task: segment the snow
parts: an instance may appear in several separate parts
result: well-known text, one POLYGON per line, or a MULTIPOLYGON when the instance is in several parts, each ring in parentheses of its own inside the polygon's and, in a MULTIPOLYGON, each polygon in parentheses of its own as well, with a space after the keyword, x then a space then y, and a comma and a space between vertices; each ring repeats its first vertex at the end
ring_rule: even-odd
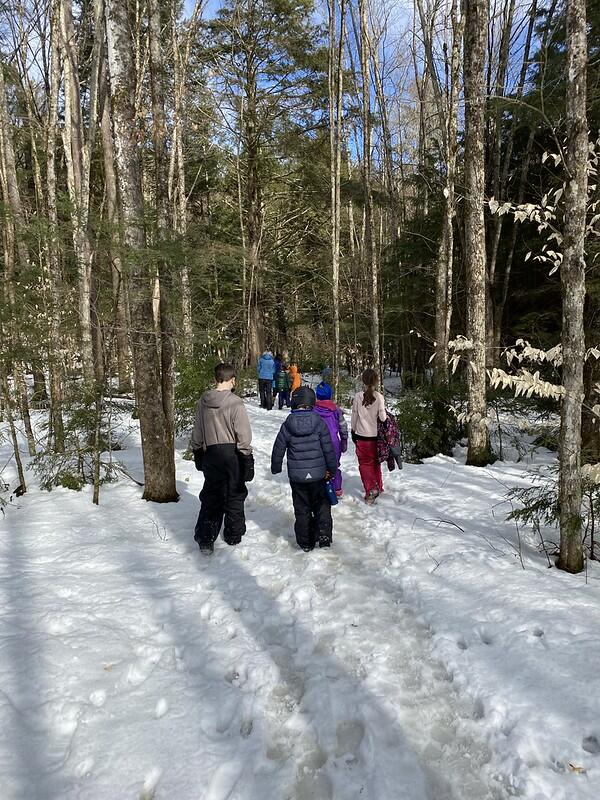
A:
MULTIPOLYGON (((295 547, 290 491, 284 476, 269 475, 270 448, 286 412, 259 410, 254 401, 247 403, 255 436, 257 469, 247 505, 248 531, 241 545, 230 549, 219 539, 212 557, 201 554, 192 539, 201 477, 182 455, 188 442, 180 440, 177 455, 179 504, 155 505, 141 501, 141 488, 126 480, 102 488, 100 508, 91 504, 91 490, 41 492, 29 472, 29 492, 8 504, 0 521, 0 769, 3 800, 112 800, 118 798, 197 800, 492 800, 514 796, 535 800, 596 800, 600 794, 600 572, 592 564, 587 579, 550 570, 525 530, 521 532, 522 569, 514 523, 504 522, 506 486, 527 485, 531 463, 498 463, 484 470, 466 467, 461 450, 385 476, 386 492, 372 509, 364 505, 353 451, 343 461, 346 496, 334 510, 334 547, 305 554, 295 547)), ((127 449, 119 453, 131 474, 140 477, 141 459, 137 430, 132 422, 127 449)), ((14 487, 12 462, 0 476, 14 487)), ((1 464, 10 460, 8 444, 0 445, 1 464)))

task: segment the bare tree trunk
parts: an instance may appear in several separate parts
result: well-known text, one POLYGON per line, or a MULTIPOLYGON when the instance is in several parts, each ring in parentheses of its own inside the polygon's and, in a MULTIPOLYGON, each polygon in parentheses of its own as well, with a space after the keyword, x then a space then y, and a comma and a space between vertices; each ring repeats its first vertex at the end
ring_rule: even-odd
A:
POLYGON ((360 50, 362 89, 363 158, 363 187, 365 211, 364 258, 365 273, 369 276, 371 295, 371 343, 373 354, 373 365, 382 380, 381 367, 379 310, 379 271, 374 240, 374 216, 372 186, 372 157, 371 148, 372 144, 371 123, 371 52, 370 37, 368 25, 367 0, 359 0, 360 22, 360 50))
POLYGON ((261 287, 261 246, 263 222, 262 194, 258 162, 259 158, 259 144, 255 133, 257 129, 254 87, 249 93, 248 107, 245 119, 246 130, 244 134, 246 155, 246 208, 245 223, 248 265, 250 269, 250 282, 248 296, 248 310, 249 348, 251 361, 255 362, 260 353, 262 340, 264 336, 261 313, 259 307, 261 287))
POLYGON ((126 303, 127 292, 120 251, 121 246, 119 232, 120 224, 118 211, 117 182, 114 160, 114 147, 110 111, 110 99, 105 96, 101 120, 101 130, 103 151, 105 192, 107 221, 109 226, 111 269, 115 315, 115 336, 117 369, 119 392, 126 393, 131 392, 130 363, 126 303))
POLYGON ((6 99, 6 93, 4 79, 4 65, 0 60, 0 162, 2 193, 5 207, 7 211, 4 228, 5 250, 4 276, 9 312, 9 340, 11 344, 14 378, 19 397, 21 415, 27 438, 29 453, 33 457, 36 452, 35 441, 30 417, 28 396, 23 364, 20 352, 15 283, 15 253, 18 259, 18 272, 25 271, 29 262, 29 255, 27 245, 24 237, 25 225, 17 176, 15 155, 6 99))
POLYGON ((17 473, 20 489, 20 494, 26 493, 27 488, 22 460, 19 447, 17 431, 15 426, 11 395, 8 380, 3 373, 1 384, 5 402, 5 407, 13 448, 13 452, 17 469, 17 473))
MULTIPOLYGON (((490 183, 492 196, 499 202, 505 200, 509 176, 515 135, 519 118, 518 109, 514 110, 510 129, 504 145, 504 157, 502 157, 503 142, 502 137, 502 121, 503 107, 497 100, 506 96, 506 83, 510 59, 510 45, 515 7, 515 0, 507 0, 505 7, 505 22, 503 26, 495 91, 497 110, 490 124, 490 151, 493 157, 490 183)), ((487 338, 487 349, 486 362, 488 367, 497 365, 499 358, 499 340, 496 336, 496 330, 502 330, 503 308, 500 308, 501 298, 498 298, 497 287, 498 254, 504 218, 502 215, 494 215, 491 226, 490 249, 488 260, 488 291, 486 308, 487 320, 486 328, 487 338)), ((530 61, 530 52, 537 11, 537 0, 533 0, 531 5, 520 73, 514 98, 519 101, 522 97, 530 61)))
MULTIPOLYGON (((444 40, 444 58, 445 84, 443 92, 438 74, 433 48, 432 33, 435 27, 435 8, 432 19, 428 19, 422 0, 417 0, 427 66, 431 79, 437 111, 441 142, 441 156, 446 165, 446 179, 443 194, 442 219, 442 231, 438 249, 436 272, 435 339, 434 379, 438 386, 446 386, 448 382, 448 349, 452 311, 453 262, 454 248, 454 221, 456 213, 455 194, 455 181, 458 140, 457 131, 458 96, 464 19, 458 10, 458 0, 453 0, 450 12, 450 27, 452 34, 452 47, 449 55, 447 42, 444 40)), ((444 20, 445 31, 448 26, 448 18, 444 20)))
POLYGON ((50 334, 48 346, 49 358, 51 410, 51 425, 54 442, 54 450, 59 453, 64 451, 64 427, 62 413, 63 398, 62 383, 61 335, 60 331, 61 285, 59 260, 56 164, 56 139, 58 115, 58 98, 61 78, 59 44, 59 0, 53 0, 51 14, 50 87, 48 106, 46 146, 47 156, 46 178, 48 221, 48 279, 50 290, 50 334))
POLYGON ((172 420, 164 418, 168 404, 163 403, 161 373, 155 338, 152 309, 151 277, 147 266, 139 256, 146 246, 144 223, 144 205, 140 169, 134 108, 135 96, 134 87, 135 75, 128 20, 128 4, 120 0, 105 0, 108 58, 113 114, 116 160, 122 221, 124 232, 124 244, 132 255, 130 299, 136 395, 139 409, 145 482, 144 499, 161 502, 178 500, 175 482, 175 468, 172 435, 172 420))
POLYGON ((584 396, 583 367, 585 348, 584 318, 585 286, 585 241, 588 181, 588 133, 586 109, 587 89, 586 73, 587 65, 586 0, 567 0, 566 13, 567 38, 566 131, 567 141, 565 163, 567 174, 565 194, 563 257, 561 276, 563 302, 562 335, 564 395, 562 405, 559 456, 560 554, 557 564, 559 568, 575 574, 584 568, 582 540, 581 430, 582 406, 584 396))
POLYGON ((328 0, 329 18, 329 114, 330 138, 331 218, 332 284, 333 318, 333 357, 332 366, 333 370, 334 394, 337 398, 339 382, 340 320, 340 296, 339 289, 340 267, 341 192, 341 173, 343 78, 343 52, 345 33, 345 23, 346 7, 345 0, 341 0, 339 15, 340 22, 339 39, 337 33, 335 0, 328 0))
POLYGON ((81 332, 81 351, 84 378, 90 387, 95 379, 102 382, 102 354, 94 351, 92 299, 92 273, 93 251, 88 226, 90 199, 90 177, 91 151, 94 145, 97 116, 101 47, 103 36, 102 11, 102 0, 94 0, 94 38, 92 57, 89 118, 87 132, 84 127, 82 95, 79 82, 79 68, 76 37, 72 15, 71 0, 60 0, 60 46, 63 60, 65 104, 65 124, 63 133, 68 190, 72 208, 73 242, 78 267, 79 309, 81 332))
POLYGON ((486 403, 486 249, 484 215, 485 174, 484 151, 484 135, 486 91, 484 73, 488 18, 487 0, 465 0, 464 77, 465 113, 465 241, 468 281, 468 337, 472 343, 468 372, 469 406, 469 430, 467 463, 476 467, 489 463, 490 457, 486 403))
MULTIPOLYGON (((494 329, 493 333, 492 350, 496 357, 500 352, 504 311, 508 295, 516 242, 518 227, 517 221, 513 219, 513 223, 506 256, 504 263, 504 268, 500 298, 496 303, 493 318, 494 329)), ((527 180, 535 136, 535 129, 531 127, 521 166, 521 172, 517 197, 517 205, 523 204, 527 180)), ((500 231, 501 227, 497 226, 495 230, 500 231)))
MULTIPOLYGON (((161 21, 159 0, 148 0, 150 60, 150 78, 153 124, 152 129, 153 135, 155 170, 155 189, 157 224, 159 244, 163 246, 169 240, 169 220, 168 216, 167 173, 168 158, 167 151, 167 126, 165 104, 165 95, 166 75, 161 46, 161 21)), ((160 342, 162 397, 165 425, 169 427, 170 445, 174 448, 174 394, 175 342, 173 325, 168 304, 171 282, 170 266, 163 255, 159 260, 158 268, 160 287, 159 315, 160 321, 160 342)))
MULTIPOLYGON (((201 14, 202 2, 197 1, 190 19, 184 48, 182 53, 177 33, 176 8, 178 2, 174 0, 172 12, 172 33, 174 68, 174 109, 173 144, 177 178, 176 185, 176 200, 174 207, 175 228, 184 243, 187 230, 187 201, 185 171, 183 127, 184 99, 187 69, 192 41, 197 31, 197 24, 201 14)), ((181 308, 182 316, 183 352, 188 359, 192 357, 194 340, 192 316, 192 302, 188 263, 185 254, 180 268, 181 278, 181 308)))

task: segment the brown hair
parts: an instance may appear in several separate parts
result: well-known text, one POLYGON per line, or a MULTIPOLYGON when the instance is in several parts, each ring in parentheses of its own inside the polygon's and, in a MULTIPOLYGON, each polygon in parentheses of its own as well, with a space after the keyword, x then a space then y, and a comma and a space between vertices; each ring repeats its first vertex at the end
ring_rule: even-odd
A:
POLYGON ((214 373, 216 384, 224 383, 230 380, 235 377, 235 369, 232 364, 220 363, 216 365, 214 373))
POLYGON ((362 375, 362 381, 366 388, 365 389, 363 399, 363 406, 369 406, 375 402, 375 388, 378 384, 379 379, 376 371, 369 368, 364 371, 362 375))

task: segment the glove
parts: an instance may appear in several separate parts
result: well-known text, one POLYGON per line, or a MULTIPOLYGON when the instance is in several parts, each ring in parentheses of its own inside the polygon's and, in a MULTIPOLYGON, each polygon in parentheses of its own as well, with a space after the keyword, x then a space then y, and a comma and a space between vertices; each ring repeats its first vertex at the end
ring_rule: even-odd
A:
POLYGON ((356 444, 357 440, 355 432, 352 429, 351 433, 351 437, 354 444, 356 444))
POLYGON ((329 481, 332 479, 333 475, 329 470, 326 470, 325 475, 325 481, 329 481))
POLYGON ((204 452, 203 450, 194 450, 193 453, 195 466, 198 471, 202 471, 203 460, 204 452))
POLYGON ((252 481, 255 475, 254 458, 252 454, 245 454, 239 453, 240 461, 240 468, 242 481, 245 483, 252 481))
POLYGON ((348 444, 348 439, 346 438, 342 438, 341 441, 341 450, 342 454, 347 452, 348 444))

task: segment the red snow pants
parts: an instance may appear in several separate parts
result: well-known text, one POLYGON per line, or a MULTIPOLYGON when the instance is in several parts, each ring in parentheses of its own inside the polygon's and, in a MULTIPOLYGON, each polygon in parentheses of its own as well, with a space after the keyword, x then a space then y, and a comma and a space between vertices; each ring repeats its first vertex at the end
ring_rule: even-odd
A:
POLYGON ((358 460, 360 474, 366 495, 373 489, 383 492, 383 486, 381 466, 377 458, 377 440, 356 440, 356 452, 358 460))

